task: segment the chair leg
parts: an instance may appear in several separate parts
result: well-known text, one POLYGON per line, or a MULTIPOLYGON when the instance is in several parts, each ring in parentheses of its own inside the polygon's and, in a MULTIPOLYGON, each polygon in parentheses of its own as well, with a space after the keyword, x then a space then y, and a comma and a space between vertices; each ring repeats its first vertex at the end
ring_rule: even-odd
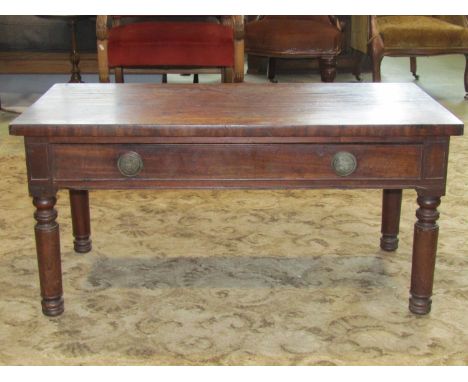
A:
POLYGON ((468 54, 465 54, 466 63, 465 67, 464 80, 465 91, 466 93, 464 98, 468 100, 468 54))
POLYGON ((162 75, 162 83, 167 83, 167 74, 165 73, 163 74, 162 75))
POLYGON ((269 81, 273 83, 277 83, 279 81, 275 78, 276 76, 276 58, 272 57, 269 57, 268 62, 268 74, 267 74, 269 81))
POLYGON ((221 71, 221 79, 223 83, 232 83, 234 79, 234 72, 232 67, 223 67, 221 71))
POLYGON ((372 67, 373 65, 372 72, 372 78, 373 82, 381 82, 381 64, 383 57, 382 55, 377 55, 372 57, 372 67))
POLYGON ((199 77, 198 73, 195 73, 193 79, 193 83, 199 83, 199 77))
POLYGON ((336 57, 320 57, 319 59, 319 63, 321 78, 322 82, 333 82, 336 76, 336 57))
POLYGON ((361 74, 361 69, 366 56, 361 52, 360 51, 356 51, 355 54, 355 59, 352 73, 355 77, 357 81, 361 82, 362 81, 361 74))
POLYGON ((114 69, 115 75, 115 82, 118 83, 123 83, 124 81, 124 77, 123 68, 121 67, 117 67, 114 69))
POLYGON ((384 50, 385 52, 384 43, 382 37, 378 30, 376 16, 370 16, 370 21, 369 30, 371 38, 368 43, 368 51, 371 57, 372 61, 372 78, 373 82, 381 82, 381 63, 384 56, 384 50))
POLYGON ((98 69, 99 73, 99 79, 101 83, 110 83, 109 76, 108 58, 107 53, 107 40, 102 40, 98 39, 97 42, 98 69))
POLYGON ((233 82, 239 83, 244 81, 244 64, 245 66, 244 57, 244 39, 243 35, 244 33, 243 16, 235 16, 238 21, 238 25, 239 29, 236 37, 234 43, 234 75, 233 82))
POLYGON ((415 79, 415 80, 419 80, 419 75, 417 75, 417 65, 416 58, 415 56, 411 56, 410 59, 410 69, 415 79))

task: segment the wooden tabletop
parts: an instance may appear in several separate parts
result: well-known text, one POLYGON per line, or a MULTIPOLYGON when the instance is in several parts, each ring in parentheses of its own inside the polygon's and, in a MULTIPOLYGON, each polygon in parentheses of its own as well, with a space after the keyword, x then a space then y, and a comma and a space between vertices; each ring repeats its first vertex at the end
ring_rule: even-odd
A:
POLYGON ((414 84, 378 83, 296 84, 243 84, 56 84, 30 108, 10 124, 10 134, 29 136, 111 137, 281 137, 388 136, 392 137, 462 135, 463 123, 451 113, 414 84))

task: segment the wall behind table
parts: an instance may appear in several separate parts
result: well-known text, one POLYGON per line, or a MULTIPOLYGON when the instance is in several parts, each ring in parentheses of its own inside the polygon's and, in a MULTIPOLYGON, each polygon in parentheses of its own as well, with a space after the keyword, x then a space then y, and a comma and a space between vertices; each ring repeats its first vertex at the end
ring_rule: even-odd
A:
MULTIPOLYGON (((0 51, 3 52, 21 51, 26 52, 68 52, 70 49, 70 28, 68 22, 64 20, 52 18, 44 18, 37 16, 0 16, 0 51)), ((96 44, 95 18, 91 16, 89 19, 85 19, 78 22, 76 28, 78 50, 85 52, 96 52, 96 44)))
MULTIPOLYGON (((0 16, 0 73, 4 74, 47 73, 70 73, 69 55, 71 43, 70 27, 67 21, 54 18, 45 18, 37 16, 0 16)), ((81 58, 80 67, 82 73, 97 73, 95 16, 79 21, 76 25, 76 32, 78 49, 81 58)))

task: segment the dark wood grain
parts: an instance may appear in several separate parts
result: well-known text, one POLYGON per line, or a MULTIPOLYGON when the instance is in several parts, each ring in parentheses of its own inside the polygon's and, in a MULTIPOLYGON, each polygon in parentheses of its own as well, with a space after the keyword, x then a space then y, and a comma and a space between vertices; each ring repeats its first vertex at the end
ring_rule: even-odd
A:
POLYGON ((54 177, 57 181, 72 180, 127 179, 119 171, 116 164, 119 156, 127 152, 136 152, 141 156, 144 166, 141 172, 133 178, 144 179, 212 180, 221 179, 228 180, 232 179, 259 180, 277 179, 288 180, 323 180, 344 179, 334 172, 331 164, 333 155, 344 150, 355 155, 358 165, 356 171, 348 176, 347 179, 363 180, 368 179, 420 179, 421 173, 422 145, 397 145, 383 144, 379 145, 331 144, 326 145, 314 144, 244 144, 240 145, 226 144, 164 144, 154 145, 150 144, 104 145, 72 145, 62 144, 53 146, 52 150, 54 158, 55 168, 54 177))
POLYGON ((33 136, 120 137, 157 136, 164 137, 321 137, 346 137, 388 136, 393 137, 461 135, 463 131, 463 123, 414 84, 225 84, 209 85, 113 84, 56 84, 36 103, 10 125, 10 134, 33 136))

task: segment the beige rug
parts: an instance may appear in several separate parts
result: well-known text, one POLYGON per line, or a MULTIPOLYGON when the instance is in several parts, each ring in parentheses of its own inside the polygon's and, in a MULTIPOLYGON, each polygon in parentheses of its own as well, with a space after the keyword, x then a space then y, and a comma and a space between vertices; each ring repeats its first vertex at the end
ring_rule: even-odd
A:
MULTIPOLYGON (((381 192, 374 190, 352 191, 329 190, 307 191, 139 191, 91 192, 93 251, 85 256, 73 253, 68 196, 63 190, 59 194, 58 208, 61 233, 66 311, 60 318, 47 318, 41 314, 33 231, 33 207, 27 191, 22 138, 7 136, 8 115, 1 113, 0 226, 0 364, 150 364, 154 365, 263 364, 351 365, 356 364, 468 364, 468 200, 466 196, 468 137, 453 138, 450 157, 448 191, 441 204, 440 235, 432 313, 421 318, 410 314, 407 307, 414 214, 416 207, 414 190, 404 192, 399 251, 393 253, 379 251, 381 192)), ((466 104, 458 103, 457 110, 467 119, 466 104)))

